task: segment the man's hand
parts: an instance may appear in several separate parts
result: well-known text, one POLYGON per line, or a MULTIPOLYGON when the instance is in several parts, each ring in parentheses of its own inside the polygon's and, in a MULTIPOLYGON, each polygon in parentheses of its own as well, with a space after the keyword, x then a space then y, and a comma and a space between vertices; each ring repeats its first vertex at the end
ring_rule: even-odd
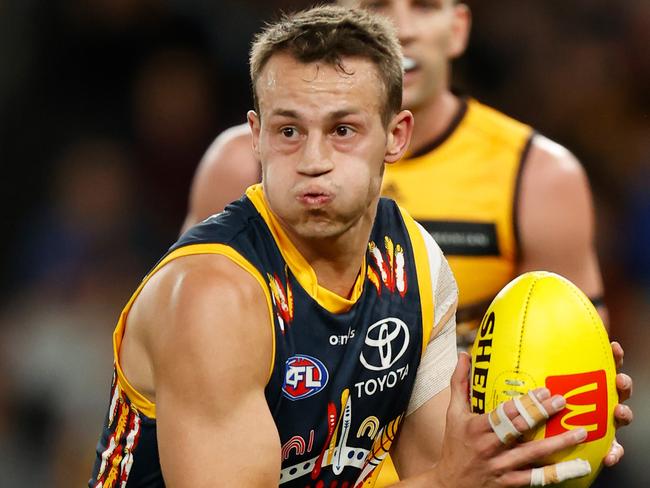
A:
MULTIPOLYGON (((540 486, 543 482, 543 470, 538 468, 532 469, 528 466, 564 449, 577 445, 586 438, 587 432, 581 428, 545 439, 521 443, 512 438, 531 429, 531 418, 522 417, 513 400, 503 403, 503 413, 512 424, 509 428, 513 436, 497 436, 488 417, 496 413, 480 415, 471 413, 468 398, 470 358, 466 353, 460 353, 458 364, 451 381, 451 395, 441 458, 435 469, 436 486, 473 487, 507 487, 530 486, 540 486)), ((541 388, 533 391, 539 405, 550 416, 562 410, 567 402, 561 395, 551 396, 548 389, 541 388)), ((556 472, 562 480, 586 475, 589 471, 584 462, 577 461, 567 464, 551 465, 550 470, 556 472)))
MULTIPOLYGON (((615 423, 617 429, 623 426, 629 425, 633 420, 633 413, 630 407, 622 403, 632 396, 633 384, 632 378, 626 374, 622 373, 618 373, 616 377, 616 385, 620 404, 616 406, 614 411, 615 423)), ((610 467, 618 463, 624 454, 624 448, 615 438, 608 453, 604 459, 604 465, 610 467)), ((624 352, 620 344, 614 341, 611 344, 617 371, 623 366, 624 352)))

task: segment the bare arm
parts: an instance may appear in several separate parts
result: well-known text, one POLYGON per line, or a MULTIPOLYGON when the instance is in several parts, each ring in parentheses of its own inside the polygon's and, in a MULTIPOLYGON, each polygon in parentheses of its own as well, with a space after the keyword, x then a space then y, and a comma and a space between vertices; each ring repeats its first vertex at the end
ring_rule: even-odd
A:
MULTIPOLYGON (((590 186, 583 168, 573 155, 563 147, 541 136, 535 136, 522 176, 518 220, 522 254, 517 273, 535 270, 544 270, 556 272, 571 280, 591 298, 601 298, 603 291, 602 280, 594 244, 594 214, 590 186)), ((599 311, 606 324, 606 309, 600 306, 599 311)))
POLYGON ((223 256, 201 255, 181 258, 167 265, 147 285, 136 303, 135 317, 150 317, 156 322, 147 324, 149 330, 154 330, 149 346, 155 388, 158 445, 163 476, 170 487, 245 486, 258 487, 277 486, 280 468, 280 443, 278 434, 264 396, 272 354, 272 333, 266 300, 258 283, 245 271, 223 256))
POLYGON ((217 137, 203 157, 194 176, 189 198, 189 210, 182 228, 182 232, 213 214, 222 211, 227 204, 239 198, 250 185, 259 182, 260 174, 260 166, 253 153, 250 131, 246 123, 229 129, 225 131, 217 137))
MULTIPOLYGON (((428 401, 411 413, 407 415, 394 448, 391 452, 397 470, 401 478, 409 478, 421 473, 432 467, 439 460, 442 449, 442 441, 445 428, 445 415, 450 401, 450 389, 448 385, 432 397, 428 401)), ((453 319, 457 306, 456 300, 440 321, 440 326, 433 331, 435 335, 429 343, 428 348, 432 348, 441 354, 447 355, 448 351, 443 342, 442 346, 436 345, 436 339, 446 341, 445 337, 436 337, 445 334, 451 334, 455 336, 455 323, 453 319)), ((420 375, 419 369, 416 381, 416 388, 421 388, 420 382, 424 377, 427 382, 437 381, 430 376, 420 375)), ((436 364, 421 364, 419 368, 428 367, 440 367, 440 360, 436 360, 436 364)), ((456 355, 455 340, 452 338, 453 355, 456 355)), ((425 355, 423 363, 427 360, 425 355)))

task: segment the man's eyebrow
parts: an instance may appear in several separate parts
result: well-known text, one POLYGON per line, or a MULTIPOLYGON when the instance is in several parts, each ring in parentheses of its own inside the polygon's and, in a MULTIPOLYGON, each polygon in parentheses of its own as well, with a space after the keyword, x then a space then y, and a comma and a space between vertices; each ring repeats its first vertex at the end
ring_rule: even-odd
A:
POLYGON ((283 109, 276 109, 271 112, 270 116, 281 116, 291 118, 300 118, 297 112, 293 110, 283 109))
POLYGON ((348 108, 335 111, 328 114, 328 118, 333 120, 336 119, 343 118, 349 115, 354 115, 362 111, 361 110, 360 108, 352 107, 354 108, 348 108))
MULTIPOLYGON (((326 114, 327 119, 334 120, 345 117, 349 115, 354 115, 361 112, 361 108, 353 107, 351 108, 347 108, 334 111, 326 114)), ((276 109, 271 112, 270 116, 277 116, 291 118, 296 119, 300 119, 301 117, 297 111, 289 109, 276 109)))

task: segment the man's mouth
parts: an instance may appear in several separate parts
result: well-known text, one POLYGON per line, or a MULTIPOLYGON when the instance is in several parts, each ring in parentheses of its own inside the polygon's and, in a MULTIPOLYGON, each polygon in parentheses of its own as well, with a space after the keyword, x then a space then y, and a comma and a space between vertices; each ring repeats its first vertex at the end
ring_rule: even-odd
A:
POLYGON ((332 196, 328 193, 316 191, 311 191, 302 193, 297 197, 298 201, 308 206, 319 206, 324 205, 328 203, 332 200, 332 196))

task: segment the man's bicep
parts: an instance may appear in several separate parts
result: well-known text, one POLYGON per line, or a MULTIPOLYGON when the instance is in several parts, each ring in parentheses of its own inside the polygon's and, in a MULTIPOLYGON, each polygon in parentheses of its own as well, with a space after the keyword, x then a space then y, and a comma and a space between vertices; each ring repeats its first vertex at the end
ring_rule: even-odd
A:
POLYGON ((271 357, 272 334, 266 299, 260 286, 248 273, 222 256, 196 256, 182 259, 192 261, 188 271, 182 276, 170 297, 160 329, 160 337, 156 344, 154 366, 158 444, 163 475, 170 486, 219 486, 224 485, 269 486, 277 483, 280 469, 280 443, 277 431, 265 399, 264 393, 271 357), (256 453, 254 459, 249 456, 252 451, 256 453), (219 264, 211 269, 215 261, 219 264))
POLYGON ((571 280, 592 299, 602 298, 602 281, 594 241, 594 214, 590 187, 586 174, 578 161, 568 151, 549 140, 539 136, 535 140, 523 173, 518 218, 520 233, 521 258, 518 268, 518 273, 534 270, 544 270, 556 272, 571 280))
POLYGON ((280 442, 274 422, 266 404, 263 392, 251 390, 241 395, 230 396, 225 390, 223 405, 214 405, 220 413, 210 413, 194 404, 201 399, 189 399, 179 395, 172 390, 163 390, 157 411, 158 417, 157 425, 159 449, 162 473, 169 486, 181 487, 214 486, 240 486, 263 487, 278 485, 280 469, 280 442))

